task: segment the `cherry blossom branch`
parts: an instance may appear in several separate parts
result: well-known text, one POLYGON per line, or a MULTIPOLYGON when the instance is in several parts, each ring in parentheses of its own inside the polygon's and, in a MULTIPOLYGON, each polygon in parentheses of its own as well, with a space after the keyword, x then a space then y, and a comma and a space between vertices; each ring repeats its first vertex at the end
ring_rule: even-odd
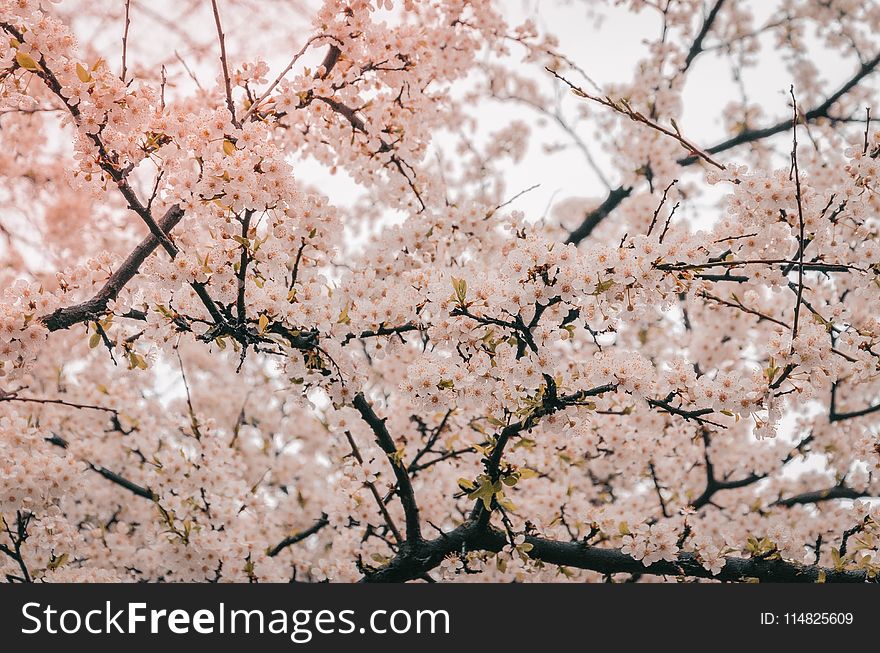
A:
MULTIPOLYGON (((605 200, 595 209, 587 213, 580 226, 573 231, 566 242, 579 243, 589 235, 595 227, 613 211, 632 191, 633 187, 621 186, 610 190, 605 200)), ((830 118, 829 112, 835 103, 852 90, 866 77, 874 72, 880 62, 880 53, 862 65, 853 76, 820 104, 804 113, 802 119, 807 124, 822 118, 830 118)), ((719 154, 742 145, 766 139, 791 128, 791 119, 784 119, 772 125, 762 128, 744 130, 735 136, 707 148, 705 152, 709 154, 719 154)), ((686 167, 694 164, 701 159, 695 153, 676 160, 679 166, 686 167)))
MULTIPOLYGON (((864 570, 841 570, 814 565, 809 566, 777 558, 760 557, 748 558, 725 557, 722 569, 716 574, 705 568, 696 554, 688 552, 678 554, 673 561, 663 560, 647 565, 618 549, 596 547, 580 542, 558 541, 526 534, 524 542, 532 547, 527 553, 531 559, 554 565, 590 570, 609 575, 621 573, 698 578, 739 582, 756 579, 762 582, 801 582, 862 583, 872 580, 864 570)), ((419 546, 416 551, 398 554, 388 565, 363 577, 361 582, 403 582, 418 578, 437 566, 449 553, 465 551, 499 552, 509 545, 507 534, 488 526, 483 526, 470 520, 457 528, 419 546)))
POLYGON ((411 322, 402 325, 389 327, 387 326, 380 326, 380 328, 363 331, 358 334, 347 334, 342 340, 343 346, 355 338, 360 339, 398 334, 423 330, 420 325, 411 322))
MULTIPOLYGON (((722 306, 733 308, 743 312, 757 317, 759 322, 766 321, 780 326, 786 329, 791 329, 791 325, 778 319, 743 304, 737 296, 732 294, 733 301, 725 300, 705 291, 699 291, 698 296, 709 301, 716 303, 722 306)), ((829 328, 833 331, 839 330, 815 310, 807 300, 801 299, 801 304, 805 307, 813 314, 820 318, 824 324, 830 324, 829 328)), ((831 352, 850 362, 857 362, 855 358, 841 351, 835 347, 831 347, 831 352)), ((789 288, 796 290, 796 286, 789 284, 789 288)), ((729 280, 722 277, 721 280, 729 280)), ((704 275, 699 278, 705 278, 704 275)))
POLYGON ((17 563, 23 575, 19 578, 10 575, 6 576, 9 581, 18 580, 25 583, 29 583, 33 582, 21 550, 24 543, 28 537, 27 527, 33 515, 27 512, 16 511, 15 532, 11 529, 4 516, 0 515, 0 519, 12 546, 11 550, 6 544, 0 543, 0 551, 17 563))
MULTIPOLYGON (((874 72, 880 64, 880 52, 868 61, 862 64, 853 76, 820 104, 804 113, 801 119, 805 124, 814 122, 819 119, 831 117, 829 112, 835 103, 852 90, 866 77, 874 72)), ((706 149, 709 154, 717 154, 742 145, 765 139, 788 130, 792 124, 790 119, 786 118, 772 125, 762 128, 745 130, 734 136, 706 149)), ((691 155, 677 161, 678 165, 687 166, 697 162, 697 156, 691 155)))
MULTIPOLYGON (((506 426, 496 436, 494 445, 489 456, 483 459, 483 463, 491 481, 495 482, 499 479, 501 463, 505 447, 511 438, 534 427, 542 418, 553 414, 568 407, 577 405, 590 397, 599 396, 608 392, 617 391, 617 384, 607 384, 590 389, 578 391, 564 396, 558 396, 555 381, 545 374, 546 387, 541 403, 522 419, 506 426)), ((471 519, 485 525, 489 523, 490 513, 481 500, 476 500, 471 513, 471 519)))
MULTIPOLYGON (((154 252, 161 240, 151 233, 146 236, 134 249, 120 266, 110 277, 94 297, 77 305, 58 309, 40 320, 51 331, 65 329, 78 323, 96 319, 106 312, 108 303, 116 298, 129 281, 136 276, 142 263, 154 252)), ((183 218, 184 212, 177 204, 169 208, 157 225, 163 233, 169 233, 183 218)))
MULTIPOLYGON (((337 41, 339 40, 334 37, 323 34, 317 34, 308 39, 301 49, 296 53, 288 64, 261 95, 250 106, 240 120, 241 123, 245 123, 254 112, 260 104, 268 98, 271 93, 315 41, 324 38, 331 38, 337 41)), ((337 58, 339 51, 336 45, 332 45, 331 50, 335 49, 337 58)), ((325 72, 329 67, 329 62, 325 66, 325 72)))
POLYGON ((656 469, 653 462, 649 462, 648 468, 661 509, 664 518, 668 518, 671 516, 668 511, 666 501, 663 496, 661 487, 657 476, 656 469))
MULTIPOLYGON (((423 456, 430 452, 444 430, 448 421, 455 409, 448 409, 441 420, 438 426, 432 429, 430 436, 428 436, 425 445, 417 452, 408 465, 408 470, 412 476, 414 469, 419 469, 418 464, 423 456)), ((424 422, 416 416, 412 416, 412 420, 418 422, 420 433, 425 437, 427 428, 424 422)))
POLYGON ((801 182, 797 151, 798 143, 797 139, 798 109, 797 102, 792 84, 790 91, 793 109, 792 130, 792 136, 793 142, 791 154, 791 166, 795 184, 795 193, 798 215, 799 230, 797 260, 798 281, 792 329, 791 344, 791 351, 794 351, 794 341, 797 336, 800 311, 804 287, 803 277, 804 271, 805 227, 805 223, 803 211, 801 182))
POLYGON ((28 397, 20 397, 17 392, 7 392, 0 389, 0 401, 31 403, 59 405, 73 408, 100 411, 118 414, 117 410, 112 408, 101 406, 76 403, 59 399, 55 399, 28 397))
POLYGON ((789 507, 796 505, 816 503, 838 499, 855 499, 870 496, 870 493, 856 490, 846 486, 839 485, 833 487, 815 491, 806 492, 789 497, 777 499, 770 505, 789 507))
POLYGON ((607 96, 603 98, 588 93, 565 78, 549 67, 544 67, 548 72, 571 88, 575 95, 595 102, 611 109, 627 117, 632 121, 643 124, 679 142, 691 155, 699 158, 720 170, 726 170, 725 166, 712 158, 708 153, 697 146, 683 136, 674 121, 672 122, 673 128, 669 129, 638 111, 634 110, 625 99, 613 100, 607 96))
MULTIPOLYGON (((100 168, 107 174, 117 187, 131 210, 140 216, 151 232, 173 258, 177 254, 177 249, 166 233, 159 226, 154 219, 148 207, 142 203, 128 182, 127 178, 128 170, 121 170, 112 163, 113 159, 110 155, 99 135, 95 133, 89 133, 88 136, 98 150, 99 156, 97 162, 100 168)), ((79 108, 70 102, 63 92, 62 86, 54 74, 47 65, 45 59, 41 53, 38 66, 30 72, 40 78, 64 105, 75 120, 79 121, 80 113, 79 108)), ((0 22, 0 28, 4 29, 20 42, 25 42, 24 36, 13 26, 7 23, 0 22)))
MULTIPOLYGON (((385 502, 379 493, 374 483, 370 481, 363 482, 371 492, 384 519, 397 544, 402 546, 405 540, 387 509, 385 502)), ((364 460, 350 432, 346 431, 345 434, 353 455, 358 464, 363 465, 364 460)))
MULTIPOLYGON (((712 499, 716 493, 726 490, 742 488, 753 484, 768 477, 768 473, 757 474, 753 472, 743 478, 731 481, 717 479, 715 473, 714 466, 709 455, 710 435, 706 430, 702 430, 701 435, 704 447, 704 463, 706 471, 706 485, 704 491, 693 501, 689 504, 694 510, 698 510, 707 505, 712 504, 712 499)), ((794 447, 781 462, 780 469, 792 461, 798 453, 802 453, 805 446, 814 440, 814 436, 810 433, 794 447)))
POLYGON ((686 72, 689 68, 694 60, 703 50, 703 41, 711 29, 725 1, 726 0, 717 0, 704 21, 700 29, 689 50, 682 68, 682 72, 686 72))
MULTIPOLYGON (((318 100, 326 104, 335 112, 347 120, 354 130, 365 135, 369 135, 365 122, 357 115, 355 110, 343 103, 328 97, 313 95, 309 100, 318 100)), ((405 167, 414 172, 412 167, 399 157, 391 145, 383 139, 379 138, 380 147, 377 153, 391 152, 390 161, 404 178, 419 202, 423 211, 427 208, 413 177, 406 173, 405 167)))
POLYGON ((410 545, 422 540, 419 510, 410 478, 402 462, 396 461, 397 448, 393 439, 387 429, 384 418, 379 418, 362 393, 358 393, 353 400, 352 404, 374 433, 378 444, 388 457, 396 478, 398 491, 405 516, 406 524, 406 542, 410 545))
POLYGON ((298 543, 317 533, 329 524, 327 513, 323 513, 312 526, 293 535, 287 537, 277 544, 267 550, 268 557, 275 557, 285 549, 290 546, 298 543))
POLYGON ((250 258, 248 247, 246 244, 248 238, 253 211, 249 210, 244 212, 244 216, 241 222, 241 236, 242 240, 238 274, 237 275, 237 295, 236 304, 237 321, 240 326, 246 321, 246 306, 245 302, 246 294, 247 269, 250 262, 250 258))
POLYGON ((416 464, 411 464, 407 467, 411 477, 415 477, 419 473, 434 466, 444 461, 458 458, 475 450, 471 447, 447 451, 442 453, 436 452, 438 455, 430 460, 416 464))
MULTIPOLYGON (((753 259, 749 260, 727 260, 709 261, 698 263, 659 263, 654 266, 657 270, 670 271, 702 270, 707 268, 720 267, 730 268, 751 265, 800 265, 800 261, 783 259, 753 259)), ((849 264, 834 264, 817 261, 808 262, 804 261, 803 266, 805 270, 824 272, 847 272, 851 271, 866 272, 864 268, 849 264)))
POLYGON ((228 64, 225 42, 225 36, 223 31, 218 7, 217 0, 211 0, 214 19, 218 36, 220 51, 220 59, 224 82, 227 107, 231 116, 231 121, 237 128, 241 128, 241 123, 236 117, 231 85, 231 81, 228 64))
POLYGON ((693 409, 689 410, 674 406, 669 403, 669 399, 660 400, 649 398, 646 400, 649 405, 671 414, 679 416, 683 418, 687 421, 693 420, 699 424, 709 424, 721 428, 725 427, 721 424, 705 419, 704 416, 716 412, 711 408, 693 409))
MULTIPOLYGON (((102 466, 93 463, 87 460, 83 461, 88 466, 90 470, 95 472, 104 478, 138 496, 153 501, 158 501, 158 496, 148 488, 142 486, 102 466)), ((64 438, 53 434, 52 437, 45 438, 47 442, 63 449, 68 449, 68 443, 64 438)))
MULTIPOLYGON (((699 509, 711 503, 711 499, 717 492, 725 490, 742 488, 753 484, 767 476, 765 475, 751 474, 743 478, 732 481, 719 481, 710 475, 706 488, 700 496, 689 504, 694 509, 699 509)), ((710 468, 707 467, 707 473, 710 468)))

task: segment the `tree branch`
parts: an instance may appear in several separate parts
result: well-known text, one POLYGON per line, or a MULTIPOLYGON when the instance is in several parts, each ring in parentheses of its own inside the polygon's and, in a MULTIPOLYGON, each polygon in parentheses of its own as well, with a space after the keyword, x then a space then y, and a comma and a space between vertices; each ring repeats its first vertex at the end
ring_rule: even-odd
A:
POLYGON ((717 0, 715 4, 707 16, 689 50, 682 68, 682 72, 686 72, 694 60, 703 50, 703 42, 712 27, 725 0, 717 0))
POLYGON ((267 549, 267 556, 272 557, 277 556, 281 551, 290 546, 306 539, 319 531, 329 524, 328 516, 323 512, 321 517, 310 527, 298 533, 287 537, 273 547, 267 549))
MULTIPOLYGON (((85 302, 72 306, 59 309, 40 319, 50 331, 64 329, 81 322, 93 320, 106 312, 108 302, 117 298, 120 292, 125 286, 138 272, 140 266, 160 244, 160 241, 152 232, 141 241, 95 296, 85 302)), ((179 205, 173 205, 160 220, 158 224, 163 233, 168 233, 180 222, 184 214, 179 205)))
POLYGON ((378 444, 388 457, 396 478, 398 490, 406 521, 406 542, 412 545, 422 540, 419 511, 411 481, 408 473, 401 462, 396 462, 394 458, 398 449, 385 424, 385 419, 378 417, 371 406, 362 393, 358 393, 353 400, 353 405, 361 415, 362 419, 370 426, 376 438, 378 444))
MULTIPOLYGON (((696 554, 688 552, 677 555, 674 561, 660 561, 647 566, 619 549, 593 547, 580 542, 565 542, 527 535, 524 541, 532 546, 528 554, 531 559, 550 564, 594 571, 605 574, 628 573, 711 579, 722 581, 744 581, 755 579, 764 582, 818 582, 823 576, 825 582, 842 583, 862 583, 870 580, 865 571, 830 569, 818 565, 808 566, 779 559, 726 557, 724 567, 716 574, 704 568, 696 554)), ((481 528, 475 521, 468 521, 452 531, 422 544, 415 552, 398 554, 387 566, 363 577, 361 582, 403 582, 419 578, 438 565, 450 553, 464 551, 480 551, 499 552, 509 544, 505 533, 491 527, 481 528)))
POLYGON ((225 44, 225 36, 222 28, 217 1, 218 0, 211 0, 213 13, 217 31, 220 49, 220 59, 223 75, 227 107, 231 116, 231 120, 234 125, 240 129, 241 123, 237 120, 236 115, 232 92, 228 61, 225 44))
MULTIPOLYGON (((566 241, 577 244, 587 237, 598 224, 604 219, 632 192, 633 188, 622 186, 611 190, 602 204, 585 216, 580 226, 573 231, 566 241)), ((803 119, 806 124, 822 118, 831 118, 829 111, 833 105, 875 70, 880 62, 880 53, 866 63, 862 64, 856 73, 836 91, 830 95, 821 103, 804 114, 803 119)), ((765 139, 790 129, 792 124, 790 119, 785 119, 763 128, 745 130, 732 137, 705 149, 707 154, 718 154, 742 145, 765 139)), ((689 155, 676 160, 680 166, 689 167, 701 159, 696 155, 689 155)))
POLYGON ((844 486, 836 486, 830 488, 803 493, 789 497, 776 500, 772 505, 777 506, 791 507, 795 505, 808 504, 838 499, 857 499, 871 495, 866 492, 858 491, 852 488, 844 486))

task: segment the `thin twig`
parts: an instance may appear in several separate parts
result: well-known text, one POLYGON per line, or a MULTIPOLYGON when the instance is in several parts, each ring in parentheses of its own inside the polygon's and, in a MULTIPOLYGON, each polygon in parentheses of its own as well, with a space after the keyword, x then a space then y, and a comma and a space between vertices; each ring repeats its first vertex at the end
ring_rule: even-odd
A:
POLYGON ((295 64, 304 54, 312 43, 317 40, 323 38, 329 38, 324 34, 317 34, 308 39, 301 49, 296 53, 288 64, 257 100, 252 103, 240 120, 243 125, 251 115, 257 108, 271 93, 282 80, 295 64))
POLYGON ((792 131, 793 137, 793 145, 791 154, 792 170, 795 182, 799 227, 798 270, 798 284, 792 329, 791 348, 792 353, 794 349, 794 341, 797 337, 799 316, 804 286, 803 280, 804 268, 805 225, 802 202, 802 193, 797 153, 797 124, 799 120, 798 109, 793 84, 790 89, 793 107, 792 131))
POLYGON ((124 29, 122 41, 122 55, 121 78, 124 83, 126 79, 127 69, 127 52, 128 38, 130 23, 130 4, 131 0, 125 0, 125 18, 124 29))
POLYGON ((696 156, 721 170, 726 170, 725 166, 714 159, 708 154, 683 136, 680 132, 676 123, 672 121, 673 129, 667 128, 641 113, 633 109, 625 98, 616 101, 608 97, 601 98, 588 93, 548 67, 544 67, 548 72, 571 88, 575 95, 598 103, 628 117, 635 122, 643 124, 679 142, 688 152, 692 156, 696 156))
POLYGON ((240 128, 241 124, 236 117, 235 108, 232 95, 231 80, 229 72, 225 41, 225 36, 222 28, 217 1, 218 0, 211 0, 213 12, 217 30, 220 49, 220 59, 223 73, 227 106, 231 116, 232 122, 236 127, 240 128))

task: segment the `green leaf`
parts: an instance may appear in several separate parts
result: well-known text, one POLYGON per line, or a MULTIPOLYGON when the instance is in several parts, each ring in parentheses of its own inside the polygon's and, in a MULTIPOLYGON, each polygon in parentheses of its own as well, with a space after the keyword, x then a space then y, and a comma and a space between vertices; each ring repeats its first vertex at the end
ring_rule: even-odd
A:
POLYGON ((389 458, 393 465, 402 469, 406 469, 405 468, 403 461, 405 454, 405 447, 401 446, 392 454, 389 454, 389 458))
POLYGON ((452 283, 456 299, 459 304, 464 307, 466 303, 467 287, 467 282, 463 279, 459 279, 452 277, 452 283))
POLYGON ((78 62, 76 65, 76 73, 78 77, 83 83, 87 83, 92 81, 92 77, 89 71, 78 62))
POLYGON ((479 484, 476 489, 469 493, 468 498, 471 500, 481 500, 486 510, 491 510, 492 501, 496 494, 501 493, 502 485, 500 481, 492 482, 487 475, 482 475, 478 478, 479 484))
POLYGON ((47 565, 47 568, 54 571, 62 566, 68 561, 69 557, 67 553, 64 553, 59 556, 52 555, 52 557, 47 565))
POLYGON ((19 66, 27 70, 34 72, 40 71, 41 68, 37 62, 28 54, 18 51, 15 58, 19 66))
POLYGON ((832 548, 831 553, 832 551, 832 557, 833 563, 835 570, 842 570, 844 565, 843 563, 843 559, 840 554, 839 550, 836 548, 832 548))

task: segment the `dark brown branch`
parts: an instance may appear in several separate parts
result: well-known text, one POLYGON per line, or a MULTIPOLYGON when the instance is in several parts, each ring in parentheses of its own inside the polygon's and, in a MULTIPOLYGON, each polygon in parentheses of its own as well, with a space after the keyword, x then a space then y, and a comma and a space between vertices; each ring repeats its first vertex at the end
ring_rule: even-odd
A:
MULTIPOLYGON (((701 270, 714 267, 731 268, 749 265, 802 265, 798 260, 778 259, 745 259, 743 260, 712 260, 699 263, 659 263, 654 266, 657 270, 668 271, 678 271, 701 270)), ((805 270, 820 272, 836 272, 865 271, 864 269, 854 265, 825 263, 821 261, 806 261, 802 263, 805 270)))
MULTIPOLYGON (((647 566, 619 549, 593 547, 580 542, 562 542, 529 535, 524 540, 533 547, 527 554, 533 559, 550 564, 594 571, 605 574, 630 573, 680 577, 704 578, 725 581, 744 581, 755 579, 764 582, 817 582, 822 576, 826 582, 862 583, 870 580, 865 571, 839 570, 817 566, 807 566, 779 559, 726 557, 724 566, 717 575, 704 568, 695 553, 681 553, 672 561, 660 561, 647 566)), ((403 582, 420 577, 438 565, 450 553, 464 550, 499 552, 509 544, 506 534, 491 527, 482 528, 472 520, 451 531, 421 545, 415 552, 399 554, 385 567, 365 576, 361 582, 403 582)))
POLYGON ((306 539, 312 535, 317 533, 330 523, 326 514, 322 514, 320 518, 310 527, 298 533, 287 537, 273 547, 267 549, 267 554, 270 558, 276 556, 286 548, 306 539))
MULTIPOLYGON (((250 260, 250 254, 248 246, 242 243, 237 278, 237 297, 236 304, 237 320, 239 325, 243 325, 246 320, 246 307, 245 303, 247 274, 247 270, 250 260)), ((241 223, 241 238, 247 242, 253 211, 247 210, 241 223)))
POLYGON ((387 429, 384 419, 377 416, 369 402, 365 398, 363 394, 359 393, 354 398, 353 405, 358 411, 365 422, 369 425, 375 436, 377 443, 388 457, 396 478, 398 492, 404 512, 406 521, 406 543, 413 544, 422 540, 420 525, 419 509, 409 475, 401 462, 396 462, 394 458, 397 452, 397 448, 393 439, 387 429))
MULTIPOLYGON (((855 75, 818 105, 804 114, 803 119, 806 124, 822 118, 830 118, 830 110, 836 102, 858 85, 861 81, 875 70, 880 62, 880 53, 859 68, 855 75)), ((621 186, 610 191, 605 201, 598 207, 586 215, 581 225, 573 231, 566 242, 578 243, 587 237, 600 222, 608 216, 633 189, 629 187, 621 186)), ((791 129, 791 120, 786 118, 772 125, 762 128, 744 130, 735 136, 707 148, 705 152, 709 154, 718 154, 742 145, 762 140, 791 129)), ((677 160, 678 164, 685 167, 695 164, 701 159, 696 155, 688 155, 677 160)))
POLYGON ((714 413, 714 409, 710 408, 695 409, 689 410, 671 405, 668 401, 649 398, 646 401, 651 407, 660 409, 668 413, 682 417, 687 421, 693 420, 700 424, 710 424, 720 428, 724 428, 721 424, 705 419, 704 416, 714 413))
POLYGON ((856 418, 871 414, 880 410, 880 404, 876 404, 865 408, 849 412, 835 412, 830 415, 830 421, 833 422, 856 418))
POLYGON ((802 192, 797 151, 798 143, 797 138, 798 108, 793 86, 789 89, 792 100, 793 111, 792 128, 791 175, 794 179, 799 229, 797 260, 798 280, 792 330, 791 352, 794 352, 794 342, 798 333, 798 326, 804 287, 803 277, 804 273, 805 225, 802 198, 802 192))
POLYGON ((142 497, 151 501, 156 501, 158 498, 150 489, 143 487, 102 466, 95 465, 91 463, 87 463, 90 469, 94 471, 104 478, 129 491, 135 495, 142 497))
POLYGON ((630 195, 633 189, 630 187, 620 186, 611 190, 605 200, 597 207, 588 213, 580 225, 571 232, 565 242, 572 243, 576 245, 589 236, 599 223, 603 220, 625 199, 630 195))
POLYGON ((656 474, 656 470, 652 461, 649 465, 649 470, 658 499, 660 504, 662 513, 665 518, 669 518, 670 517, 660 484, 656 474))
MULTIPOLYGON (((138 273, 140 266, 160 244, 159 239, 152 233, 145 237, 107 281, 96 295, 83 303, 59 309, 40 319, 51 332, 68 328, 73 325, 98 318, 106 312, 108 302, 115 299, 128 282, 138 273)), ((163 233, 168 233, 180 222, 184 214, 179 205, 173 205, 160 220, 158 224, 163 233)))
POLYGON ((232 93, 231 82, 225 43, 225 36, 222 28, 221 21, 217 4, 217 0, 211 0, 213 13, 217 31, 220 49, 220 59, 224 82, 227 107, 231 116, 231 122, 240 129, 241 125, 237 119, 235 109, 232 93))
POLYGON ((838 499, 856 499, 869 496, 869 493, 860 491, 844 486, 836 486, 829 488, 803 493, 789 497, 776 500, 772 505, 777 506, 791 507, 795 505, 808 504, 838 499))
POLYGON ((703 42, 712 27, 725 0, 717 0, 707 16, 689 50, 682 68, 682 72, 686 72, 689 68, 694 60, 703 50, 703 42))
POLYGON ((111 408, 102 406, 70 402, 60 399, 51 398, 21 397, 15 392, 6 392, 0 389, 0 402, 7 401, 12 401, 29 403, 59 405, 79 409, 93 410, 118 414, 118 410, 111 408))
POLYGON ((33 580, 25 561, 22 553, 21 548, 28 537, 27 527, 33 515, 28 512, 16 511, 16 529, 14 533, 2 515, 0 515, 4 528, 8 536, 13 548, 11 549, 5 544, 0 543, 0 551, 17 563, 23 575, 19 578, 7 574, 8 581, 18 580, 25 583, 31 583, 33 580))
MULTIPOLYGON (((136 495, 151 501, 158 501, 158 496, 149 489, 142 486, 102 466, 94 464, 88 461, 84 461, 89 468, 104 478, 136 495)), ((63 449, 67 449, 68 443, 65 439, 57 435, 44 439, 48 442, 63 449)))
MULTIPOLYGON (((836 91, 830 95, 820 104, 803 114, 803 122, 808 123, 813 122, 821 118, 830 118, 829 112, 833 105, 875 70, 880 62, 880 53, 867 62, 862 64, 854 75, 836 91)), ((786 131, 791 128, 792 123, 790 119, 784 119, 770 126, 757 129, 749 129, 741 132, 735 136, 706 149, 709 154, 717 154, 741 145, 761 140, 786 131)), ((691 155, 677 160, 678 165, 687 166, 692 165, 699 159, 695 156, 691 155)))

